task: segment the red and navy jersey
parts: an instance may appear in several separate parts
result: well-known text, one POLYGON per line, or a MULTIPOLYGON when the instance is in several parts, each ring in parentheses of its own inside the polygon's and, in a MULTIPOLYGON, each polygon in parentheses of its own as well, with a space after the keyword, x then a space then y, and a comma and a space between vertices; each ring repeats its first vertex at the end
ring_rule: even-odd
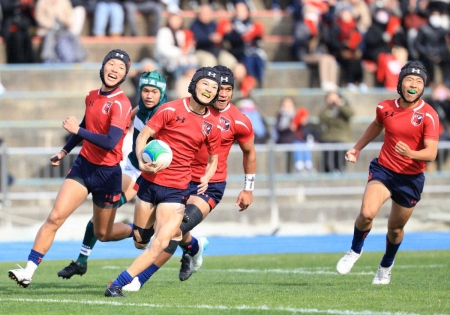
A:
MULTIPOLYGON (((219 112, 219 124, 221 132, 221 142, 219 150, 219 157, 217 171, 211 179, 210 182, 221 182, 226 181, 227 175, 227 160, 231 147, 236 140, 239 144, 247 143, 254 135, 253 129, 250 119, 237 108, 230 103, 227 107, 219 112)), ((200 178, 204 175, 206 166, 208 161, 208 154, 206 148, 202 147, 195 157, 195 158, 191 165, 192 171, 192 180, 196 182, 200 182, 200 178)))
POLYGON ((218 123, 218 112, 213 110, 208 107, 205 115, 200 115, 190 110, 189 105, 190 97, 163 104, 146 124, 156 132, 155 139, 159 139, 167 143, 172 150, 173 156, 171 164, 165 169, 155 174, 151 174, 142 172, 142 176, 149 181, 157 184, 163 186, 181 189, 186 189, 191 179, 191 165, 195 156, 203 145, 205 145, 207 154, 215 155, 219 153, 219 148, 221 139, 218 123))
POLYGON ((111 125, 124 130, 123 134, 119 142, 113 150, 107 150, 97 146, 87 141, 83 141, 83 145, 80 154, 86 158, 90 162, 97 165, 112 166, 117 165, 122 159, 122 147, 124 138, 127 133, 130 124, 131 116, 131 104, 128 98, 119 87, 113 94, 107 95, 101 95, 99 90, 94 90, 89 92, 85 100, 86 107, 85 114, 85 118, 86 130, 99 134, 108 134, 111 125))
POLYGON ((402 156, 395 152, 395 146, 397 142, 401 141, 407 144, 411 150, 418 151, 424 149, 424 140, 430 140, 439 141, 439 119, 435 110, 428 104, 421 100, 418 106, 411 108, 402 108, 399 103, 399 99, 394 100, 387 100, 378 104, 376 111, 376 121, 384 126, 385 130, 384 142, 380 152, 378 160, 379 164, 394 172, 404 174, 417 174, 421 173, 425 170, 426 162, 415 160, 402 156))

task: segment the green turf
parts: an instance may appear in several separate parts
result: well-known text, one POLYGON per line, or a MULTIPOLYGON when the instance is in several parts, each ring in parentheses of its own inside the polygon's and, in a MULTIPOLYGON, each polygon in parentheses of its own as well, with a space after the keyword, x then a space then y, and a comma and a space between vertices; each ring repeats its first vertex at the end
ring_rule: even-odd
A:
POLYGON ((15 263, 0 263, 3 275, 0 279, 0 314, 7 314, 204 314, 345 314, 349 315, 450 314, 450 251, 422 251, 418 252, 400 251, 397 256, 390 285, 384 286, 373 286, 371 282, 383 253, 364 253, 349 275, 342 276, 335 273, 335 265, 342 254, 300 254, 205 257, 202 269, 185 282, 178 281, 179 258, 172 259, 138 292, 126 292, 126 298, 104 298, 103 293, 108 283, 131 263, 131 259, 90 260, 87 274, 81 277, 75 276, 69 280, 58 278, 56 274, 69 261, 44 261, 38 269, 30 286, 25 290, 7 278, 7 270, 15 267, 15 263))

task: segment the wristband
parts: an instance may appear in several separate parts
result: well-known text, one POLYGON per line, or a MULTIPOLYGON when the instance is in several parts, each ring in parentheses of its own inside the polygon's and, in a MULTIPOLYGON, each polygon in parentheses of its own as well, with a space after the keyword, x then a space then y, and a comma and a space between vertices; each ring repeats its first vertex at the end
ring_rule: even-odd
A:
POLYGON ((65 153, 67 156, 68 154, 68 153, 65 149, 61 149, 61 151, 65 153))
POLYGON ((244 189, 245 190, 253 191, 254 189, 255 174, 245 174, 245 178, 244 189))

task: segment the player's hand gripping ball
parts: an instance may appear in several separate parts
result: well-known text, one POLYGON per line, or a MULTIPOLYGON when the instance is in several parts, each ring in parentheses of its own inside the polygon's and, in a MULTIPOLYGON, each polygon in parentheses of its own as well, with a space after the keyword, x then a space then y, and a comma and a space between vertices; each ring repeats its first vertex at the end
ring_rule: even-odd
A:
POLYGON ((157 166, 163 165, 163 169, 167 168, 170 164, 172 160, 172 151, 170 147, 163 141, 158 139, 154 139, 149 142, 145 147, 142 153, 143 159, 146 163, 152 162, 156 162, 157 166))

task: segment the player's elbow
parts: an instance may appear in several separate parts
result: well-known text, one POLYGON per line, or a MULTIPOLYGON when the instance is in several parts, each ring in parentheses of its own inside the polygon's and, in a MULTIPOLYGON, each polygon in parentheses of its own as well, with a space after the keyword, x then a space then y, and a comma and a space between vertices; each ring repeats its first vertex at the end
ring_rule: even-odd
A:
POLYGON ((434 149, 432 153, 431 151, 429 155, 428 155, 426 160, 424 161, 427 162, 432 162, 436 160, 438 153, 438 152, 436 149, 434 152, 434 149))
POLYGON ((111 141, 107 141, 104 145, 104 149, 108 150, 109 151, 113 150, 116 146, 118 143, 119 142, 111 141))
POLYGON ((437 156, 437 152, 434 154, 430 155, 430 159, 425 162, 434 162, 436 160, 437 156))

